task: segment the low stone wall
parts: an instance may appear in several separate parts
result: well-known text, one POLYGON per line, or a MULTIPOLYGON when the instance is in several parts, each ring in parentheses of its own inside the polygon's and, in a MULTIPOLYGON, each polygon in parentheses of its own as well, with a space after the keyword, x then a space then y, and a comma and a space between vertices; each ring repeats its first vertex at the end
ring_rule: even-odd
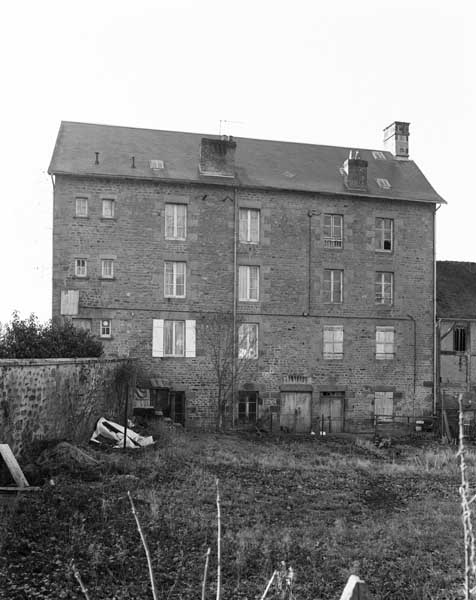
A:
POLYGON ((41 439, 67 439, 71 441, 80 441, 87 440, 91 434, 95 420, 102 415, 111 418, 118 418, 125 398, 125 391, 130 369, 130 361, 123 359, 91 359, 14 359, 0 360, 0 443, 8 443, 15 454, 19 455, 27 451, 33 441, 41 439))

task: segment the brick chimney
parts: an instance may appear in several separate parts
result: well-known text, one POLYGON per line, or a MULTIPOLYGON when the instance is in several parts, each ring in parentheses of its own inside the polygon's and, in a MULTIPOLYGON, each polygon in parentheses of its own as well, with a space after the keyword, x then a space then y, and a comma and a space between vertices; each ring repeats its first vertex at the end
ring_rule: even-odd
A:
POLYGON ((395 157, 395 158, 404 160, 409 158, 409 123, 396 121, 384 129, 384 149, 391 152, 395 157))
POLYGON ((199 170, 202 175, 228 177, 235 177, 235 157, 236 143, 232 137, 222 136, 219 138, 202 138, 201 143, 199 170))
POLYGON ((343 168, 344 182, 347 187, 352 190, 367 190, 367 172, 368 162, 360 158, 359 151, 357 150, 351 150, 349 153, 349 158, 344 161, 343 168))

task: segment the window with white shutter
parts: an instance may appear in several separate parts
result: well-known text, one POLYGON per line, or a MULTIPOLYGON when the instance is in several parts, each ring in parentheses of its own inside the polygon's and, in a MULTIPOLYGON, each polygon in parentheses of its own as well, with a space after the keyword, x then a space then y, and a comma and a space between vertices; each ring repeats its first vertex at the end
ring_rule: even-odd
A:
POLYGON ((196 357, 196 352, 195 348, 196 344, 195 340, 196 336, 195 331, 196 324, 195 320, 183 320, 153 319, 152 357, 196 357))

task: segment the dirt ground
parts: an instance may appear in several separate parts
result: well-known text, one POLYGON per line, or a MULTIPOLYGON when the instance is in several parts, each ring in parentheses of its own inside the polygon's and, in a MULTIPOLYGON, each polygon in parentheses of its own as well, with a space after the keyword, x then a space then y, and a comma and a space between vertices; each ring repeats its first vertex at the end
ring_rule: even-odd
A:
MULTIPOLYGON (((9 514, 4 511, 0 532, 0 598, 7 600, 59 598, 84 599, 71 567, 73 560, 93 600, 152 599, 145 556, 126 492, 133 497, 150 547, 159 594, 167 600, 196 598, 200 595, 207 547, 211 549, 207 591, 208 599, 216 594, 217 539, 216 478, 220 488, 222 524, 223 599, 259 599, 273 570, 284 564, 293 568, 292 595, 297 600, 338 599, 349 575, 356 572, 367 582, 375 599, 454 599, 462 597, 463 562, 462 533, 458 493, 459 473, 454 449, 427 441, 404 440, 379 450, 368 440, 348 438, 271 438, 252 435, 202 435, 163 430, 156 447, 124 453, 82 448, 99 462, 96 466, 76 471, 52 464, 40 474, 45 480, 40 491, 20 501, 9 514)), ((475 453, 469 449, 470 475, 475 479, 475 453)), ((267 598, 280 598, 282 592, 273 584, 267 598)))

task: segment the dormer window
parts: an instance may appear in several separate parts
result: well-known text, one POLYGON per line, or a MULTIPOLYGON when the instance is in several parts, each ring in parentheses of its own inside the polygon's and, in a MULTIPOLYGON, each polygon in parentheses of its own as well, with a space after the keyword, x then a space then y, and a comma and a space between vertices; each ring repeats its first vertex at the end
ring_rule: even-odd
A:
POLYGON ((164 169, 164 162, 163 160, 153 159, 149 161, 149 165, 151 169, 156 170, 160 170, 164 169))
POLYGON ((386 156, 385 156, 384 152, 380 151, 372 151, 373 158, 377 160, 386 160, 386 156))
POLYGON ((376 181, 378 185, 381 189, 391 189, 391 185, 389 181, 387 179, 383 178, 377 178, 376 181))

